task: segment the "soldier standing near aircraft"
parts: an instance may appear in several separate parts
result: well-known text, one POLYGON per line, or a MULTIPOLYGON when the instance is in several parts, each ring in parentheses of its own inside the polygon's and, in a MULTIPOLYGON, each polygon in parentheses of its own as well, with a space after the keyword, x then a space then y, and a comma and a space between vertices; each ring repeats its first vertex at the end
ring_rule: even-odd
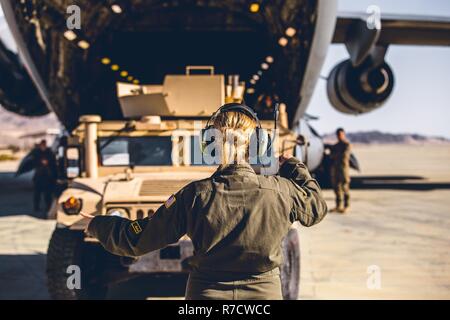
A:
POLYGON ((50 208, 54 189, 56 181, 57 170, 55 157, 52 151, 48 148, 45 140, 42 140, 35 149, 32 154, 33 158, 33 163, 35 172, 33 177, 34 191, 34 211, 36 212, 40 210, 40 204, 42 196, 44 197, 46 212, 50 208))
POLYGON ((332 161, 331 168, 331 181, 336 197, 336 207, 329 212, 345 213, 349 210, 350 192, 350 173, 349 175, 350 164, 351 146, 346 137, 344 129, 338 127, 336 134, 338 141, 331 149, 330 157, 332 161))
POLYGON ((191 269, 186 292, 186 299, 282 299, 280 272, 279 268, 282 261, 281 244, 292 223, 298 221, 305 226, 311 226, 321 221, 328 211, 318 183, 311 176, 305 165, 294 157, 282 157, 278 176, 258 176, 249 164, 249 147, 251 136, 261 125, 252 108, 236 103, 231 103, 221 107, 211 118, 205 130, 213 129, 223 134, 213 142, 222 156, 222 164, 210 178, 192 182, 167 200, 152 217, 133 221, 115 216, 92 216, 82 213, 86 218, 92 218, 87 229, 88 233, 99 240, 108 251, 122 256, 139 256, 177 242, 186 233, 194 244, 194 254, 188 262, 191 269), (229 139, 230 134, 238 135, 239 139, 229 139))

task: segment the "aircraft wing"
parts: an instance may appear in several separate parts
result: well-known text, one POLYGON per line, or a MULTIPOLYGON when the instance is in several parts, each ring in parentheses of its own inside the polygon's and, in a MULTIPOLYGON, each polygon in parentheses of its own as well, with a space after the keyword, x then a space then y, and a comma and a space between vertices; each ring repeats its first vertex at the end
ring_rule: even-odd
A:
MULTIPOLYGON (((415 45, 438 46, 450 46, 450 17, 415 16, 413 15, 387 15, 381 14, 381 30, 376 45, 388 45, 392 44, 399 45, 415 45)), ((363 13, 339 13, 332 42, 335 43, 347 43, 348 35, 352 34, 352 28, 367 21, 369 14, 363 13)))

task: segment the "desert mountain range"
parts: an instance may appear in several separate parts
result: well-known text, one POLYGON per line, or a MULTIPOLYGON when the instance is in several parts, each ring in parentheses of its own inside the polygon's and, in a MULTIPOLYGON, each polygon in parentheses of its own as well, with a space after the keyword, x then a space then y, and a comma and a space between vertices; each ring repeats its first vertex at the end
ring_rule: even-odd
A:
MULTIPOLYGON (((413 133, 388 133, 375 130, 371 131, 366 131, 348 132, 347 135, 348 139, 353 143, 360 144, 445 144, 450 143, 450 139, 443 137, 429 136, 413 133)), ((335 138, 335 133, 330 133, 323 136, 325 143, 334 143, 336 139, 335 138)))
MULTIPOLYGON (((11 145, 20 145, 20 136, 44 131, 48 129, 55 129, 62 128, 55 115, 51 114, 41 117, 34 117, 34 118, 19 116, 0 107, 0 146, 11 145)), ((361 131, 357 132, 350 132, 346 134, 352 143, 369 144, 423 144, 427 143, 438 144, 443 144, 450 143, 450 139, 439 137, 432 137, 419 134, 409 133, 397 134, 378 131, 361 131)), ((331 143, 335 142, 335 133, 323 134, 324 142, 331 143)))

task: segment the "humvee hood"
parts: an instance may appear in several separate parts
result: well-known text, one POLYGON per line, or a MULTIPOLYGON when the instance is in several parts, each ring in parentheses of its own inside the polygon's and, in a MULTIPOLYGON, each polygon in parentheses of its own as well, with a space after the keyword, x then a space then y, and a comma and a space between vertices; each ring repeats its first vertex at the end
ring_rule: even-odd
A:
POLYGON ((133 175, 132 179, 126 181, 125 177, 111 180, 106 183, 103 201, 104 203, 139 202, 164 202, 169 197, 191 182, 197 180, 204 179, 212 174, 209 172, 160 172, 158 173, 133 175))

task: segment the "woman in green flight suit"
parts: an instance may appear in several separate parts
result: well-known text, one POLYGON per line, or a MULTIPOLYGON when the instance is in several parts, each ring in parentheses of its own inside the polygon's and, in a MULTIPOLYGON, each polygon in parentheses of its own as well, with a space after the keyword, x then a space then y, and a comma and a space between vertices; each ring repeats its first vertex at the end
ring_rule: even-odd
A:
POLYGON ((88 226, 87 232, 98 239, 107 250, 117 255, 138 256, 177 242, 186 233, 193 242, 194 253, 189 262, 191 269, 186 292, 186 299, 282 299, 279 267, 282 261, 281 243, 293 222, 298 221, 305 226, 311 226, 321 221, 328 211, 318 183, 311 176, 304 164, 294 157, 280 157, 281 166, 276 176, 258 176, 249 164, 249 148, 251 137, 260 123, 253 110, 242 104, 233 103, 222 106, 210 119, 211 127, 222 134, 223 140, 217 139, 223 162, 210 178, 190 183, 166 201, 152 217, 133 221, 115 216, 95 216, 88 226))

